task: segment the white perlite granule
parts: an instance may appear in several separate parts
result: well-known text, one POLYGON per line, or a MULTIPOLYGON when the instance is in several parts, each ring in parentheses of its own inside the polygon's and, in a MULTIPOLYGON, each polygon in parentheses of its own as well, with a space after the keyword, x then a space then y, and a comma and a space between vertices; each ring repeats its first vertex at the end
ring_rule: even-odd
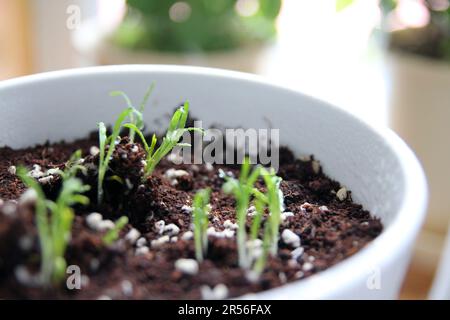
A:
POLYGON ((294 215, 294 213, 292 212, 287 211, 282 213, 281 214, 281 221, 285 221, 287 218, 295 216, 294 215))
POLYGON ((181 238, 183 240, 190 240, 192 239, 194 235, 192 231, 188 231, 184 233, 181 238))
POLYGON ((192 213, 193 209, 192 207, 187 205, 183 205, 181 208, 181 211, 184 213, 188 214, 192 213))
POLYGON ((291 252, 292 259, 296 260, 303 255, 304 251, 304 248, 303 247, 299 247, 297 248, 292 251, 291 252))
POLYGON ((28 172, 28 176, 29 176, 36 179, 43 177, 45 175, 43 171, 42 173, 41 167, 40 165, 34 164, 32 170, 28 172))
POLYGON ((213 171, 214 168, 212 164, 210 163, 205 163, 205 169, 208 171, 213 171))
POLYGON ((164 220, 160 220, 155 223, 155 229, 159 232, 157 233, 162 234, 164 232, 165 222, 164 220))
POLYGON ((252 217, 255 215, 256 215, 256 210, 255 206, 251 205, 253 206, 250 206, 247 210, 247 216, 252 217))
POLYGON ((12 174, 10 175, 15 175, 17 170, 16 168, 17 167, 13 165, 8 168, 8 173, 12 174))
POLYGON ((98 231, 102 232, 110 230, 114 228, 115 226, 114 222, 108 219, 101 221, 98 227, 98 231))
POLYGON ((347 193, 348 193, 346 188, 344 187, 341 188, 337 191, 336 196, 340 201, 344 201, 347 197, 347 193))
POLYGON ((164 228, 164 232, 169 234, 171 236, 177 235, 179 233, 180 229, 178 226, 172 223, 167 225, 164 228))
POLYGON ((124 280, 121 282, 121 286, 122 292, 125 296, 132 296, 133 292, 133 284, 128 280, 124 280))
POLYGON ((137 145, 133 145, 131 149, 129 150, 133 153, 137 153, 139 150, 138 146, 137 145))
POLYGON ((98 155, 100 151, 98 147, 96 146, 91 146, 89 152, 92 156, 94 156, 98 155))
POLYGON ((149 253, 149 248, 146 246, 141 246, 136 249, 135 254, 137 256, 141 255, 145 255, 145 254, 149 253))
POLYGON ((147 244, 147 240, 143 237, 140 237, 136 242, 136 246, 138 247, 142 247, 146 245, 147 244))
POLYGON ((52 175, 48 175, 50 176, 43 177, 38 179, 39 183, 43 184, 47 184, 51 182, 54 178, 52 175))
POLYGON ((192 275, 194 275, 198 273, 199 268, 198 263, 196 260, 192 259, 179 259, 175 261, 175 268, 179 271, 185 274, 192 275))
POLYGON ((227 286, 223 284, 219 284, 214 287, 215 288, 208 287, 210 286, 205 285, 201 287, 201 291, 202 299, 207 300, 220 300, 225 299, 229 296, 229 291, 227 286))
POLYGON ((170 241, 170 237, 167 235, 165 235, 155 240, 152 240, 151 243, 151 247, 154 248, 160 247, 162 245, 169 242, 170 241))
POLYGON ((229 229, 234 230, 238 229, 238 225, 236 223, 232 223, 231 220, 226 220, 223 224, 224 228, 225 228, 229 229))
POLYGON ((86 222, 89 228, 94 229, 92 230, 97 230, 99 225, 103 219, 101 214, 99 213, 93 212, 95 213, 90 213, 86 218, 86 222))
POLYGON ((134 244, 139 238, 141 234, 140 233, 137 229, 133 228, 126 234, 125 239, 127 241, 131 244, 134 244))
POLYGON ((22 205, 26 206, 27 205, 31 205, 35 203, 37 199, 37 192, 33 189, 27 189, 21 196, 19 200, 19 204, 22 205))
POLYGON ((296 248, 300 246, 300 237, 289 229, 284 229, 281 235, 283 242, 295 248, 296 248))
POLYGON ((234 237, 235 231, 230 229, 225 229, 222 231, 216 231, 214 227, 209 227, 207 230, 207 235, 219 238, 230 238, 234 237))
POLYGON ((314 266, 311 262, 307 262, 303 264, 302 269, 302 270, 306 272, 311 270, 315 267, 314 266))

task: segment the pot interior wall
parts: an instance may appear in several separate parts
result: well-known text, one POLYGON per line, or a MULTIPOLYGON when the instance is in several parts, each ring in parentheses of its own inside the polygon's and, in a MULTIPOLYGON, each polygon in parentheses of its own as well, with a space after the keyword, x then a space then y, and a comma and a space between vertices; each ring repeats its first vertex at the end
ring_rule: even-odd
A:
POLYGON ((258 82, 230 77, 182 72, 141 71, 137 67, 131 71, 113 72, 109 69, 99 72, 67 73, 0 85, 0 146, 8 145, 14 148, 22 148, 47 141, 71 140, 83 137, 89 132, 96 129, 96 122, 112 123, 114 118, 125 105, 121 98, 108 96, 110 91, 123 89, 137 104, 152 81, 157 84, 145 113, 146 126, 152 129, 162 129, 167 123, 167 118, 175 107, 186 99, 190 100, 192 117, 203 120, 204 128, 216 123, 225 127, 264 128, 270 127, 280 129, 280 144, 289 146, 298 156, 312 154, 320 161, 326 174, 339 181, 353 192, 353 198, 381 219, 387 225, 392 221, 402 202, 405 188, 405 178, 394 152, 383 139, 363 123, 337 108, 295 92, 258 82))

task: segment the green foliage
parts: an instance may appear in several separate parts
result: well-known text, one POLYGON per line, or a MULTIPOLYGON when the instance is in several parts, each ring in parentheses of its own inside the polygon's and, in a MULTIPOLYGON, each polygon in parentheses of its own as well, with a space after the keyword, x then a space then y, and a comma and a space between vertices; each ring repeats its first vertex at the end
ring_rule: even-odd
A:
POLYGON ((208 241, 207 232, 209 220, 208 218, 209 210, 210 195, 211 189, 204 189, 199 191, 198 191, 194 197, 193 204, 194 233, 195 248, 196 258, 199 262, 203 261, 203 257, 207 251, 208 241))
MULTIPOLYGON (((119 96, 123 97, 127 105, 127 107, 133 109, 133 112, 130 113, 129 116, 130 123, 136 126, 139 130, 143 130, 144 126, 143 115, 144 110, 150 96, 154 88, 154 83, 152 83, 146 92, 142 101, 139 106, 140 107, 135 107, 127 95, 127 94, 122 91, 114 91, 109 94, 114 97, 119 96)), ((135 131, 130 129, 129 134, 129 138, 131 142, 134 142, 135 135, 135 131)))
POLYGON ((60 175, 65 179, 76 176, 78 172, 80 172, 85 175, 87 174, 87 169, 82 164, 82 152, 81 150, 77 150, 71 155, 70 159, 66 162, 64 170, 60 172, 60 175))
POLYGON ((251 171, 250 166, 249 159, 245 158, 243 162, 240 175, 239 180, 225 176, 226 181, 223 187, 224 192, 233 194, 236 201, 236 214, 238 226, 237 242, 238 246, 239 264, 242 268, 249 269, 252 267, 252 248, 247 248, 246 220, 247 212, 251 198, 254 198, 254 202, 256 211, 250 227, 250 234, 249 238, 252 242, 257 239, 260 233, 264 212, 267 210, 271 213, 266 220, 264 227, 262 250, 262 254, 253 265, 253 270, 259 275, 264 269, 269 254, 275 255, 278 247, 279 228, 281 217, 281 193, 280 188, 281 178, 275 175, 274 169, 268 170, 258 166, 251 171), (264 194, 253 186, 261 176, 264 181, 267 190, 264 194))
POLYGON ((191 131, 203 132, 203 130, 199 128, 185 128, 188 116, 189 108, 189 103, 186 101, 184 105, 175 111, 169 124, 166 134, 159 147, 155 149, 157 142, 156 135, 153 135, 150 146, 146 141, 144 136, 140 129, 133 124, 128 123, 123 126, 136 132, 140 138, 144 146, 146 153, 146 165, 144 179, 152 174, 156 166, 161 160, 165 156, 176 146, 184 146, 188 145, 179 143, 184 133, 191 131))
POLYGON ((275 175, 275 173, 273 169, 269 171, 261 167, 261 174, 264 180, 267 190, 265 194, 258 193, 258 191, 254 191, 257 198, 255 201, 256 212, 262 212, 266 206, 270 213, 265 224, 262 248, 262 253, 255 263, 253 269, 254 272, 258 275, 264 270, 269 254, 275 255, 278 247, 279 229, 281 218, 281 192, 280 188, 281 178, 275 175))
MULTIPOLYGON (((81 194, 89 190, 89 186, 84 185, 79 179, 74 177, 78 169, 73 165, 65 169, 61 175, 63 179, 62 186, 58 196, 55 202, 47 199, 39 183, 33 178, 28 175, 28 171, 23 167, 18 168, 17 173, 25 185, 36 192, 37 197, 35 206, 36 210, 36 220, 41 250, 41 278, 44 285, 48 285, 51 283, 59 283, 64 278, 66 269, 66 263, 64 256, 71 235, 71 231, 74 214, 73 209, 70 207, 77 204, 87 205, 90 199, 81 194)), ((78 153, 74 155, 77 157, 78 153)))
POLYGON ((338 12, 346 8, 351 5, 354 1, 355 0, 336 0, 336 11, 338 11, 338 12))
POLYGON ((239 180, 226 176, 225 177, 226 181, 223 186, 224 193, 225 192, 233 195, 236 201, 236 218, 238 226, 237 235, 238 254, 240 267, 248 269, 251 263, 249 255, 246 248, 247 239, 246 228, 245 229, 247 212, 253 192, 255 183, 259 177, 260 173, 260 167, 257 167, 250 173, 250 163, 248 158, 245 158, 243 162, 240 175, 239 180))
POLYGON ((102 202, 103 196, 103 183, 107 169, 108 169, 110 160, 115 149, 116 141, 119 136, 120 131, 123 123, 134 111, 133 107, 129 107, 121 112, 114 125, 111 135, 107 137, 107 132, 105 124, 101 121, 98 125, 99 129, 99 153, 98 176, 98 183, 97 190, 98 188, 97 199, 99 205, 102 202), (108 151, 106 153, 106 147, 109 143, 108 151))
POLYGON ((103 241, 106 245, 110 245, 119 238, 119 234, 122 229, 127 225, 129 221, 128 217, 125 216, 121 216, 115 223, 115 224, 114 228, 109 230, 104 236, 102 239, 103 241))
POLYGON ((243 16, 236 8, 237 0, 186 0, 182 1, 174 0, 127 0, 128 9, 126 17, 117 31, 114 39, 120 45, 131 48, 178 52, 197 52, 232 49, 250 43, 257 43, 264 42, 270 39, 276 34, 275 21, 280 11, 281 0, 257 0, 257 8, 248 16, 243 16))
POLYGON ((280 188, 281 178, 276 176, 274 170, 268 171, 262 167, 261 174, 264 180, 267 189, 266 196, 266 204, 271 214, 268 219, 266 226, 269 232, 268 241, 270 243, 271 253, 276 254, 279 232, 279 228, 281 217, 281 200, 280 202, 281 194, 280 188))

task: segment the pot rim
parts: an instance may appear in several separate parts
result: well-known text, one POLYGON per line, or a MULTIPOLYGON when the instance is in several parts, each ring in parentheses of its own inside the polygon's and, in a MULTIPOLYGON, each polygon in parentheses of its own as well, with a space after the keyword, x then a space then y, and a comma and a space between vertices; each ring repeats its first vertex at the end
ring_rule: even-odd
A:
MULTIPOLYGON (((375 134, 379 136, 395 155, 401 167, 402 173, 405 178, 405 188, 401 206, 393 221, 383 230, 381 234, 364 248, 352 256, 321 272, 306 279, 296 281, 283 286, 243 297, 260 298, 288 298, 293 288, 302 298, 311 299, 318 298, 339 297, 339 292, 351 288, 356 282, 367 279, 370 275, 366 272, 376 267, 382 268, 389 265, 401 254, 408 251, 414 240, 423 222, 425 216, 428 198, 427 184, 424 172, 417 158, 405 143, 390 129, 366 121, 335 105, 320 101, 322 106, 338 112, 343 113, 353 121, 359 122, 375 134)), ((16 78, 0 82, 0 92, 6 89, 43 81, 48 81, 70 77, 88 77, 100 74, 141 73, 157 72, 175 75, 179 74, 217 78, 226 78, 242 82, 250 82, 257 85, 275 87, 280 90, 305 96, 303 93, 274 83, 260 76, 233 71, 200 67, 168 65, 120 65, 116 66, 103 66, 55 71, 16 78)), ((319 100, 313 97, 306 95, 314 102, 319 100)))

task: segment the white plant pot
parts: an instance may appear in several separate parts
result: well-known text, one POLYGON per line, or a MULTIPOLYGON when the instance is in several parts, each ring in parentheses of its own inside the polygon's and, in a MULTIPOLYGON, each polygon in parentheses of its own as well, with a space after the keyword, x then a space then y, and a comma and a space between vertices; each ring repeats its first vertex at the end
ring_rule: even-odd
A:
MULTIPOLYGON (((448 232, 447 236, 446 243, 443 250, 440 263, 433 284, 432 288, 430 292, 430 299, 438 299, 442 300, 443 299, 450 300, 450 232, 448 232)), ((450 225, 448 229, 450 230, 450 225)))
POLYGON ((391 53, 389 58, 392 83, 391 118, 391 126, 411 147, 417 154, 423 165, 427 176, 430 188, 430 204, 426 224, 426 228, 444 235, 450 220, 450 145, 449 141, 450 133, 450 63, 441 62, 422 57, 398 53, 391 53))
POLYGON ((150 50, 135 50, 119 47, 111 41, 111 31, 103 30, 95 25, 95 21, 86 21, 75 33, 73 37, 73 45, 78 55, 82 65, 99 65, 140 64, 159 64, 182 65, 188 65, 219 68, 254 73, 258 71, 258 67, 263 59, 268 47, 263 45, 251 45, 245 46, 231 50, 212 52, 196 53, 179 53, 165 52, 150 50))
POLYGON ((280 128, 280 143, 289 146, 298 156, 313 154, 320 160, 326 173, 352 190, 354 199, 382 220, 385 227, 381 235, 359 252, 325 271, 306 279, 251 296, 260 299, 328 298, 335 299, 357 298, 361 299, 396 298, 409 261, 413 243, 424 219, 427 197, 426 181, 422 170, 414 155, 402 140, 387 128, 377 128, 356 118, 343 110, 297 92, 271 84, 255 76, 233 72, 192 67, 166 66, 142 66, 113 66, 71 70, 37 75, 6 81, 0 84, 0 145, 22 148, 46 141, 71 140, 82 137, 95 128, 98 121, 111 122, 124 105, 117 99, 111 99, 108 94, 112 90, 124 90, 133 99, 139 99, 150 83, 155 81, 157 85, 151 97, 151 107, 145 115, 145 120, 154 130, 159 128, 153 120, 161 117, 185 99, 190 99, 192 116, 202 119, 205 127, 219 123, 226 127, 268 128, 267 117, 271 122, 271 128, 280 128))

